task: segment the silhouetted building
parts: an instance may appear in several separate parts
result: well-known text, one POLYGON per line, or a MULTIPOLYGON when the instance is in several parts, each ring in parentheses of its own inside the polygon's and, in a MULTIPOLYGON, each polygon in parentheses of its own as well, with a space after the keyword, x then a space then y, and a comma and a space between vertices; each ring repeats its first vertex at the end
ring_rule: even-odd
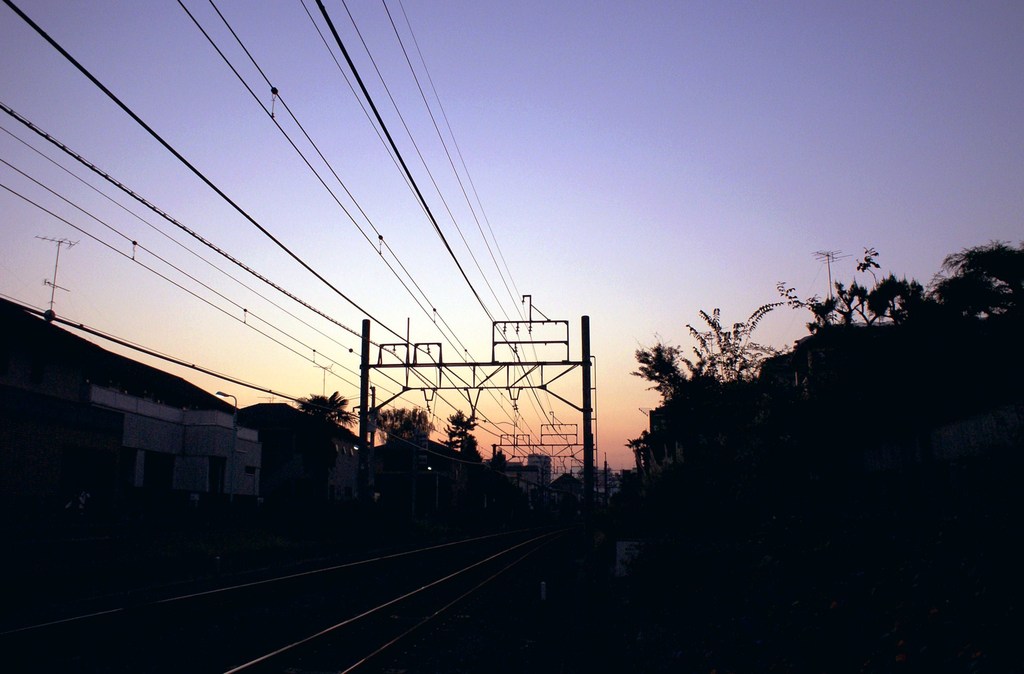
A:
POLYGON ((257 496, 261 449, 252 431, 234 428, 231 406, 185 380, 103 349, 14 304, 0 299, 0 504, 4 526, 15 527, 56 524, 70 516, 87 516, 98 521, 113 521, 158 512, 189 503, 195 506, 257 496))
POLYGON ((400 438, 389 438, 387 442, 375 449, 376 469, 376 488, 382 506, 393 512, 414 513, 418 516, 434 513, 444 513, 455 508, 466 486, 465 465, 458 452, 441 443, 427 440, 425 448, 400 438), (415 509, 413 501, 415 493, 415 509))
POLYGON ((583 493, 583 482, 569 473, 565 473, 553 480, 549 488, 550 493, 553 504, 564 507, 577 504, 582 501, 583 493))
POLYGON ((334 502, 355 499, 358 470, 358 437, 347 429, 283 403, 262 403, 239 410, 239 418, 248 426, 257 429, 263 450, 263 469, 261 475, 261 493, 268 503, 292 504, 334 502))
POLYGON ((538 474, 538 483, 541 488, 547 487, 551 483, 552 461, 552 457, 545 454, 531 454, 527 456, 527 466, 532 466, 536 467, 538 474))

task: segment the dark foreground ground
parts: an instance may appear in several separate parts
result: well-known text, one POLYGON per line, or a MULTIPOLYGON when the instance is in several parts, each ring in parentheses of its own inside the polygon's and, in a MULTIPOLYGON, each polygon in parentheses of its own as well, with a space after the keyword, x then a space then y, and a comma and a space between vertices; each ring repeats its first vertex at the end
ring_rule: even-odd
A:
MULTIPOLYGON (((625 578, 612 575, 614 542, 598 532, 596 552, 584 555, 584 546, 561 545, 556 561, 526 564, 510 586, 495 586, 450 611, 436 626, 409 638, 395 656, 376 661, 370 670, 396 672, 578 672, 603 671, 736 673, 783 672, 1024 672, 1024 649, 1017 647, 1024 625, 1020 611, 1024 555, 1020 552, 1021 534, 1011 515, 993 520, 909 522, 858 521, 829 526, 803 521, 772 521, 747 534, 708 532, 646 540, 643 554, 625 578), (540 601, 539 582, 548 583, 548 598, 540 601)), ((237 575, 291 568, 358 552, 351 546, 249 530, 217 529, 212 531, 167 533, 135 540, 88 537, 19 543, 8 555, 4 618, 20 607, 38 612, 87 609, 95 597, 144 592, 147 585, 214 583, 237 575)), ((429 532, 406 532, 390 541, 425 539, 429 532)), ((366 539, 364 546, 381 545, 383 541, 366 539)))
POLYGON ((1020 528, 1001 517, 999 523, 950 521, 909 523, 849 522, 833 527, 794 522, 772 522, 745 538, 708 534, 651 543, 627 580, 598 585, 589 595, 595 606, 583 614, 593 616, 592 639, 605 650, 604 662, 617 671, 679 672, 1024 672, 1024 650, 1019 647, 1021 633, 1022 561, 1020 528))

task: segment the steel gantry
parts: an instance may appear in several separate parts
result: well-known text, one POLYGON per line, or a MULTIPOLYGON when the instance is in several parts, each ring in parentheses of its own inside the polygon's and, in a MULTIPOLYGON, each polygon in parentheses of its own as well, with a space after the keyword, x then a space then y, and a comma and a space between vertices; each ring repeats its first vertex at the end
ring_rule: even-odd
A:
MULTIPOLYGON (((544 391, 582 415, 584 493, 584 513, 588 521, 593 504, 594 484, 594 453, 591 357, 589 316, 581 317, 581 359, 573 360, 570 353, 569 322, 564 320, 534 319, 532 303, 528 319, 519 321, 492 321, 491 360, 486 362, 446 361, 442 343, 435 342, 405 342, 376 344, 376 358, 371 358, 370 323, 368 319, 362 322, 361 378, 359 416, 359 480, 360 498, 371 501, 373 493, 373 449, 371 440, 372 424, 377 412, 402 395, 415 391, 422 392, 429 406, 439 391, 455 391, 469 404, 471 418, 475 418, 481 393, 490 390, 506 396, 517 411, 519 397, 524 390, 535 389, 544 391), (370 400, 371 378, 373 372, 381 372, 401 390, 379 402, 370 400), (581 398, 579 403, 553 391, 551 386, 577 371, 581 371, 581 398), (529 360, 527 353, 536 353, 537 348, 554 357, 529 360)), ((557 436, 565 437, 567 424, 551 424, 546 439, 557 445, 557 436)))
POLYGON ((555 423, 541 425, 539 441, 528 434, 500 434, 497 442, 491 446, 494 451, 500 451, 510 457, 519 457, 539 452, 551 458, 556 466, 563 472, 574 463, 579 462, 579 454, 583 447, 579 437, 579 424, 555 423))

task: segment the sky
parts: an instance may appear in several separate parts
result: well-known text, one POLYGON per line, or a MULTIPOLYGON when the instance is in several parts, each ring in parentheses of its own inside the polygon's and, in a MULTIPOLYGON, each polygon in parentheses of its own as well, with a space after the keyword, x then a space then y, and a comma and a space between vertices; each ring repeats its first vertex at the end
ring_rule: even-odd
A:
MULTIPOLYGON (((444 362, 491 360, 493 322, 529 319, 521 296, 530 294, 534 315, 562 322, 537 331, 562 344, 523 350, 535 360, 581 360, 581 317, 589 316, 595 363, 598 466, 632 467, 627 440, 639 435, 659 397, 634 375, 636 351, 660 340, 690 348, 687 323, 700 327, 699 311, 721 308, 724 323, 743 320, 762 304, 779 300, 775 285, 783 280, 804 297, 827 292, 827 270, 815 251, 837 251, 832 277, 849 282, 864 248, 876 248, 883 270, 928 283, 948 254, 994 240, 1024 240, 1024 3, 1016 2, 695 2, 327 0, 324 5, 443 235, 439 236, 393 158, 314 0, 268 3, 18 0, 15 4, 289 252, 285 251, 212 190, 5 5, 0 7, 0 101, 202 237, 303 302, 299 305, 105 182, 4 112, 0 119, 0 296, 47 309, 57 245, 40 237, 78 242, 61 250, 54 311, 68 320, 288 396, 338 392, 358 402, 359 326, 369 316, 374 343, 441 343, 444 362), (196 21, 231 63, 225 64, 196 21)), ((484 450, 506 435, 542 436, 546 424, 582 424, 579 412, 552 395, 521 393, 515 404, 502 392, 481 397, 479 440, 484 450)), ((805 334, 806 316, 781 307, 761 322, 754 339, 783 350, 805 334)), ((470 410, 458 392, 442 392, 431 400, 415 390, 393 405, 429 407, 439 430, 454 409, 470 410)), ((159 367, 251 405, 272 396, 165 363, 159 367)), ((550 384, 557 396, 582 404, 579 368, 550 384)), ((373 380, 380 398, 398 390, 379 370, 373 380)))

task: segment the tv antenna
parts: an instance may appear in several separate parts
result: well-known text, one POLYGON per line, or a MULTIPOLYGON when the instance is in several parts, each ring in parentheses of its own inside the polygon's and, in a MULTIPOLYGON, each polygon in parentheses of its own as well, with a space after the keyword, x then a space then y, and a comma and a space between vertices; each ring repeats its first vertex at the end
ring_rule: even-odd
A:
POLYGON ((67 246, 70 249, 79 242, 64 238, 58 239, 50 237, 35 236, 35 238, 56 244, 56 256, 52 282, 50 279, 44 279, 43 284, 51 288, 51 295, 49 305, 49 309, 45 314, 46 320, 52 320, 55 315, 53 309, 55 298, 55 291, 59 289, 70 293, 69 289, 57 285, 57 279, 60 253, 63 246, 67 246))
MULTIPOLYGON (((333 362, 329 365, 321 365, 315 362, 314 362, 314 366, 322 370, 323 371, 322 382, 322 395, 326 398, 326 376, 329 371, 333 374, 333 362)), ((314 359, 315 361, 315 350, 314 352, 314 359)))
POLYGON ((833 285, 831 271, 831 264, 840 259, 844 259, 850 257, 850 255, 843 255, 841 250, 822 250, 813 252, 815 259, 826 264, 828 275, 828 295, 829 299, 833 299, 833 285))

